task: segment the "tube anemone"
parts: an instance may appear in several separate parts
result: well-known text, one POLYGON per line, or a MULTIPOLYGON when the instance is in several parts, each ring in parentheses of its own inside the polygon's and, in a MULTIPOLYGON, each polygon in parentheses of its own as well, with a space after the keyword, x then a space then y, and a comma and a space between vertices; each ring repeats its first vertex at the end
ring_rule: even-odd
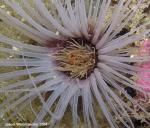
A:
POLYGON ((119 0, 115 7, 113 9, 110 18, 107 14, 112 5, 112 0, 89 0, 91 1, 85 0, 55 0, 49 1, 52 8, 48 9, 43 0, 32 0, 32 5, 29 0, 25 0, 18 2, 15 0, 4 0, 5 4, 17 13, 17 18, 7 13, 5 9, 0 8, 0 18, 4 23, 8 24, 17 29, 35 42, 34 45, 16 40, 8 37, 4 35, 0 35, 0 42, 4 44, 4 46, 0 48, 0 52, 10 54, 14 54, 12 58, 0 58, 0 64, 3 68, 14 67, 20 67, 14 71, 1 73, 0 76, 0 81, 4 82, 24 76, 26 77, 9 84, 0 87, 0 93, 2 94, 14 92, 12 96, 6 97, 0 105, 1 113, 5 115, 9 114, 5 121, 1 121, 3 125, 10 121, 9 120, 17 115, 29 105, 35 117, 32 124, 44 122, 46 117, 49 117, 48 123, 50 128, 58 125, 64 116, 68 106, 71 106, 72 120, 72 127, 75 128, 79 126, 80 118, 80 109, 82 109, 83 113, 84 126, 98 128, 102 126, 98 121, 97 111, 101 112, 111 128, 118 128, 124 126, 128 128, 135 128, 133 120, 134 115, 140 116, 139 110, 145 117, 143 121, 149 125, 149 120, 150 114, 143 104, 139 104, 139 100, 130 95, 125 88, 130 88, 137 93, 137 92, 143 95, 143 97, 148 97, 150 93, 143 89, 141 85, 132 79, 128 75, 136 77, 141 70, 148 71, 149 73, 149 68, 143 68, 136 65, 133 63, 142 63, 150 60, 149 55, 143 55, 131 57, 131 51, 136 49, 130 45, 137 41, 141 41, 145 36, 149 36, 150 32, 148 28, 150 21, 139 25, 135 28, 122 32, 132 19, 136 12, 145 0, 139 0, 133 8, 127 9, 131 2, 131 0, 119 0), (32 103, 38 99, 40 102, 40 109, 36 110, 32 107, 32 103), (20 21, 20 18, 24 18, 25 22, 20 21), (96 110, 94 105, 98 105, 98 110, 96 110), (135 105, 139 109, 135 111, 135 105))

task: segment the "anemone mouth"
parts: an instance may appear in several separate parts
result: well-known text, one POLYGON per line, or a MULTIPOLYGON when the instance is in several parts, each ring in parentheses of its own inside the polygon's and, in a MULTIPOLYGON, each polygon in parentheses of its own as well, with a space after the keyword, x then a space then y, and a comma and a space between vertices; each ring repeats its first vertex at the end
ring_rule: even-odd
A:
POLYGON ((72 78, 77 78, 81 80, 83 80, 90 76, 90 75, 94 70, 97 64, 98 58, 97 51, 94 45, 88 40, 84 38, 71 38, 67 40, 59 43, 58 42, 58 46, 57 46, 59 50, 55 53, 54 52, 53 56, 56 66, 56 70, 62 72, 66 75, 72 78))

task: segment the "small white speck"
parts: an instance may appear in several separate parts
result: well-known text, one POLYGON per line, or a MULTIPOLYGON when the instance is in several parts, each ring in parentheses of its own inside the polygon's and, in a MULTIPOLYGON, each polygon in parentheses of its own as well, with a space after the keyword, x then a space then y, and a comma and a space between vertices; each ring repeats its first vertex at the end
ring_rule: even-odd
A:
POLYGON ((56 35, 59 35, 59 32, 57 30, 56 35))
POLYGON ((131 55, 130 58, 133 58, 134 56, 135 55, 131 55))
POLYGON ((10 15, 10 11, 5 12, 9 15, 10 15))
POLYGON ((5 7, 5 5, 1 5, 0 8, 4 9, 5 7))
POLYGON ((147 37, 145 40, 146 41, 148 41, 147 37))
POLYGON ((16 51, 18 51, 20 50, 16 47, 14 45, 12 49, 16 51))

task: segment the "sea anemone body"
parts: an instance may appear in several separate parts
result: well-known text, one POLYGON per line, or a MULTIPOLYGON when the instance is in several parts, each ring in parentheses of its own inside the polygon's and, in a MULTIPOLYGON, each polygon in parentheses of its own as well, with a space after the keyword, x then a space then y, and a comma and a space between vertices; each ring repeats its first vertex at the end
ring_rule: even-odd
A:
MULTIPOLYGON (((150 113, 147 110, 127 93, 124 87, 130 87, 137 91, 138 91, 147 96, 148 94, 138 83, 128 77, 127 75, 136 76, 139 70, 149 70, 135 65, 131 63, 144 62, 148 60, 150 56, 142 56, 130 57, 130 53, 134 48, 129 46, 134 42, 141 40, 143 37, 148 35, 150 31, 147 27, 150 23, 144 23, 130 30, 122 35, 119 34, 132 18, 142 3, 143 1, 139 0, 136 6, 128 10, 126 9, 131 2, 131 0, 119 0, 115 7, 113 8, 112 15, 106 18, 108 10, 111 5, 111 0, 90 0, 63 0, 65 1, 55 0, 51 1, 52 7, 49 11, 42 0, 32 0, 32 5, 28 0, 24 0, 20 3, 13 0, 4 0, 5 4, 12 8, 26 22, 21 22, 19 19, 8 14, 5 10, 0 8, 0 17, 3 21, 19 30, 35 42, 34 45, 29 44, 9 38, 3 35, 0 35, 0 41, 10 47, 1 47, 0 51, 11 54, 15 54, 14 58, 0 59, 0 65, 5 68, 10 67, 22 67, 22 69, 16 71, 1 73, 0 78, 1 81, 5 81, 10 79, 14 79, 19 76, 28 75, 26 79, 20 80, 0 88, 1 93, 13 92, 13 91, 17 92, 5 99, 0 106, 0 108, 5 108, 2 112, 4 116, 7 112, 12 111, 11 116, 2 123, 5 123, 15 116, 27 106, 25 105, 30 105, 37 97, 42 105, 39 111, 34 113, 36 115, 33 123, 43 122, 45 117, 48 115, 51 119, 48 121, 49 127, 53 127, 61 121, 68 106, 71 106, 72 120, 72 125, 74 128, 78 127, 80 118, 79 113, 79 109, 82 109, 83 114, 84 126, 97 128, 102 125, 98 123, 93 103, 96 103, 99 107, 111 128, 120 127, 116 119, 128 128, 134 128, 134 125, 130 116, 130 113, 139 114, 134 110, 133 105, 128 105, 120 96, 119 92, 128 100, 139 108, 149 120, 150 113)), ((148 123, 147 119, 143 120, 148 123)))

